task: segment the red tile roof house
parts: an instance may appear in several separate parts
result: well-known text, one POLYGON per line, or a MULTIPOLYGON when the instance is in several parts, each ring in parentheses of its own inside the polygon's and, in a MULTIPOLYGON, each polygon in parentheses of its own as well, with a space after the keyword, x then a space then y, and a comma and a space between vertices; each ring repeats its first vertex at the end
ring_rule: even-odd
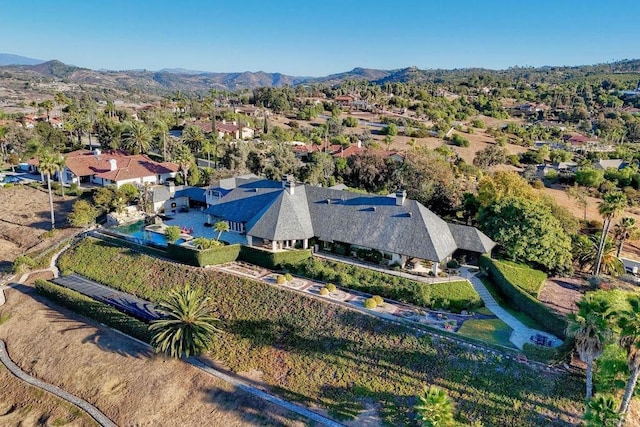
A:
MULTIPOLYGON (((128 155, 121 151, 111 151, 103 152, 99 151, 78 150, 64 155, 66 164, 62 175, 64 183, 92 184, 101 186, 114 185, 118 188, 122 185, 128 183, 139 185, 146 184, 157 184, 164 183, 167 179, 175 177, 179 169, 177 164, 169 162, 157 163, 145 155, 128 155)), ((39 160, 35 158, 27 162, 37 171, 39 160)))
MULTIPOLYGON (((216 128, 219 138, 223 138, 227 135, 230 135, 234 139, 240 139, 245 140, 254 138, 255 131, 251 128, 246 126, 239 126, 236 121, 229 123, 224 119, 221 123, 217 122, 216 124, 216 128)), ((201 122, 197 121, 189 124, 200 127, 205 134, 208 134, 212 132, 212 122, 201 122)))

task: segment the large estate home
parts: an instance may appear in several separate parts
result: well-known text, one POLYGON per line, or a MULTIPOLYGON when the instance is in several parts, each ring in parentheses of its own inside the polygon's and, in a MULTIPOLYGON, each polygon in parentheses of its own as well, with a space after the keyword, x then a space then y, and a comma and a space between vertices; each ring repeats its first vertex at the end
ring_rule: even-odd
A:
MULTIPOLYGON (((118 150, 103 152, 97 149, 93 151, 85 150, 78 150, 65 154, 65 166, 62 172, 62 179, 65 184, 78 183, 76 184, 114 185, 118 187, 127 183, 139 185, 164 183, 168 178, 174 178, 178 170, 178 165, 170 162, 159 163, 152 160, 147 155, 130 155, 118 150)), ((38 172, 39 158, 33 158, 27 162, 34 172, 38 172)))
MULTIPOLYGON (((481 254, 490 252, 495 245, 493 241, 474 227, 455 224, 449 224, 418 202, 407 198, 404 190, 388 196, 364 194, 328 188, 299 184, 288 178, 280 182, 269 180, 252 175, 221 180, 203 192, 207 203, 203 207, 209 223, 221 220, 228 222, 230 231, 245 235, 247 245, 273 250, 292 248, 309 248, 312 243, 323 249, 330 249, 339 244, 349 252, 362 249, 379 251, 389 264, 403 265, 410 259, 415 258, 434 262, 434 266, 455 256, 463 255, 471 262, 481 254)), ((166 201, 175 206, 176 199, 166 201)))

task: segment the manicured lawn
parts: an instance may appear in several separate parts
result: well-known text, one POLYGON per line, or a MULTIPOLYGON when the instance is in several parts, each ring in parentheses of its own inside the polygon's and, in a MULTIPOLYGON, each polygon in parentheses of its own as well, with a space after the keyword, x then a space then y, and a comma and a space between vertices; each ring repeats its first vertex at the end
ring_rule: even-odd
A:
POLYGON ((477 419, 487 425, 548 426, 566 426, 576 424, 582 410, 583 383, 568 375, 540 371, 502 357, 469 349, 454 342, 418 334, 413 330, 315 299, 258 282, 210 270, 191 268, 132 253, 129 249, 112 247, 103 242, 87 239, 62 257, 60 264, 63 271, 73 271, 116 288, 156 301, 169 289, 189 283, 204 289, 214 302, 215 313, 225 332, 217 336, 217 344, 209 355, 235 372, 257 370, 263 373, 263 380, 270 389, 289 399, 327 408, 334 417, 345 419, 356 418, 368 402, 376 403, 381 419, 388 425, 413 425, 415 397, 426 384, 436 384, 444 388, 456 404, 456 418, 466 425, 477 419))
POLYGON ((509 326, 499 319, 480 319, 465 321, 462 326, 458 331, 458 334, 468 337, 484 341, 490 344, 510 347, 515 348, 510 342, 509 340, 512 330, 509 326))
POLYGON ((533 269, 526 265, 504 260, 495 260, 494 258, 493 263, 499 269, 507 280, 515 284, 530 294, 536 297, 543 287, 547 278, 547 274, 541 271, 533 269))

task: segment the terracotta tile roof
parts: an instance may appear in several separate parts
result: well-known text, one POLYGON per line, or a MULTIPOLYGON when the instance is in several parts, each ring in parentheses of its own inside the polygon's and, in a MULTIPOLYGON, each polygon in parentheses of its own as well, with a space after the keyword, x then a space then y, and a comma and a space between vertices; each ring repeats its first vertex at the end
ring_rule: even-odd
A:
POLYGON ((334 154, 334 157, 347 158, 348 158, 359 153, 363 151, 364 150, 356 145, 352 145, 342 150, 341 150, 334 154))
POLYGON ((117 160, 117 169, 112 171, 110 170, 97 174, 95 176, 112 181, 119 181, 146 177, 169 173, 178 171, 178 165, 170 162, 159 163, 154 161, 143 155, 137 155, 117 160))

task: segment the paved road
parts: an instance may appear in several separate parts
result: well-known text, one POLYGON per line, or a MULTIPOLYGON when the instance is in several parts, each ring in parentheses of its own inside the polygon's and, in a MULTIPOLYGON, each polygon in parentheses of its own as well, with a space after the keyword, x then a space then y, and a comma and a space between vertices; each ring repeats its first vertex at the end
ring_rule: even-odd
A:
POLYGON ((123 292, 118 291, 75 274, 68 276, 63 276, 53 279, 53 282, 76 291, 97 300, 113 306, 120 310, 129 314, 142 320, 149 321, 157 319, 161 317, 159 312, 154 308, 154 304, 123 292))

